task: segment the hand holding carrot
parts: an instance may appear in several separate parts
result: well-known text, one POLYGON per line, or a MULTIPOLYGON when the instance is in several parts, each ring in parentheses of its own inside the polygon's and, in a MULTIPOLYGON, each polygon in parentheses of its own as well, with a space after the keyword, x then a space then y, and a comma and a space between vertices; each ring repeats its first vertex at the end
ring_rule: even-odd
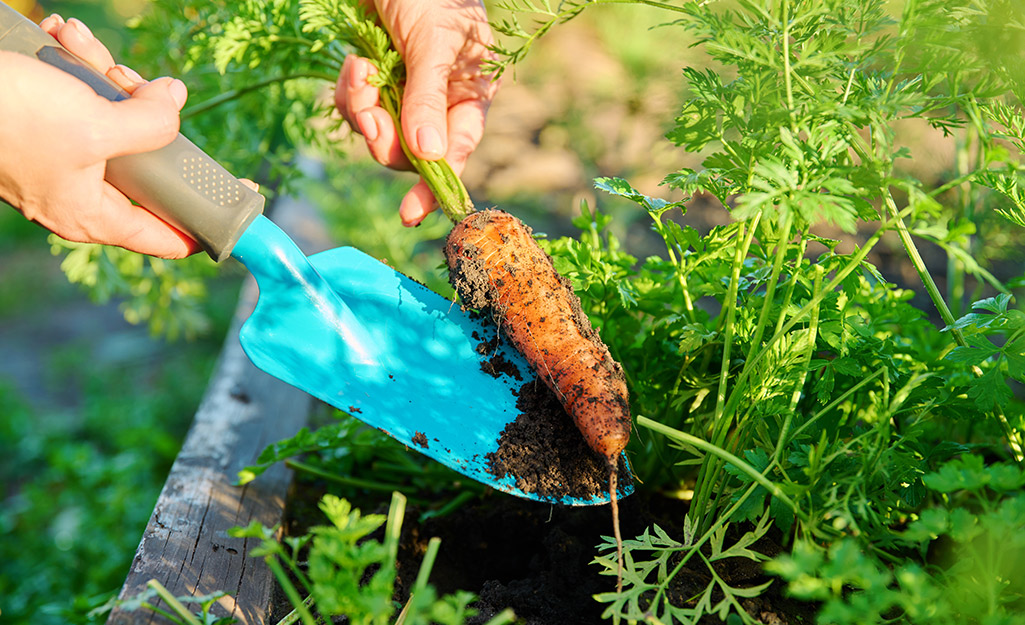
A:
MULTIPOLYGON (((407 73, 401 116, 401 131, 414 155, 430 162, 445 157, 457 174, 461 172, 469 156, 481 140, 487 111, 498 85, 490 76, 483 74, 481 65, 488 57, 493 38, 483 6, 479 1, 441 2, 434 0, 375 0, 371 3, 405 62, 407 73)), ((379 91, 366 80, 376 71, 368 60, 352 55, 344 63, 336 88, 335 96, 337 108, 352 128, 363 135, 374 158, 384 165, 397 169, 412 169, 399 144, 398 130, 391 117, 379 104, 379 91)), ((422 179, 405 197, 400 206, 400 215, 405 226, 417 225, 434 207, 434 196, 422 179)))

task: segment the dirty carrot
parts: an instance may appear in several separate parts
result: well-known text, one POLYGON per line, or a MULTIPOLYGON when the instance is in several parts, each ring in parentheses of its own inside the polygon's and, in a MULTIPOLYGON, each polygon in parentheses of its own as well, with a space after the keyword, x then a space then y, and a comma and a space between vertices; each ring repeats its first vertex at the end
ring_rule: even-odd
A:
POLYGON ((450 280, 466 306, 490 313, 499 329, 525 358, 544 383, 554 392, 590 447, 606 460, 610 470, 609 485, 618 563, 617 590, 621 590, 623 564, 622 541, 619 527, 617 482, 619 456, 629 441, 631 423, 626 384, 621 366, 613 358, 584 313, 569 281, 557 273, 550 258, 539 246, 528 227, 510 214, 497 210, 485 210, 472 213, 457 223, 448 236, 444 250, 449 269, 450 280))
POLYGON ((452 283, 466 306, 489 312, 500 330, 527 360, 542 380, 556 395, 590 446, 614 467, 630 436, 630 417, 625 380, 621 366, 614 360, 583 312, 568 280, 557 273, 549 257, 535 241, 529 228, 510 214, 495 209, 474 212, 455 226, 448 236, 445 249, 452 283))

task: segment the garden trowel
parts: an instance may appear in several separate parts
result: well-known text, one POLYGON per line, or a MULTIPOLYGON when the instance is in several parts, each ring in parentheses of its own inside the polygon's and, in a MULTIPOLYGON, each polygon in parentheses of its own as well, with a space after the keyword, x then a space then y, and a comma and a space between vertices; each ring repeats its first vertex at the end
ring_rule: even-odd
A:
MULTIPOLYGON (((500 433, 519 416, 516 391, 523 382, 481 366, 488 359, 502 358, 523 373, 532 370, 516 350, 496 336, 491 324, 354 248, 342 247, 306 257, 282 230, 262 214, 264 197, 252 191, 181 134, 169 145, 153 152, 110 159, 105 178, 123 193, 175 227, 195 238, 217 262, 235 256, 258 281, 259 303, 240 331, 240 343, 251 361, 262 370, 346 412, 445 465, 494 488, 518 496, 573 505, 601 504, 609 501, 608 492, 585 496, 541 497, 520 487, 515 475, 498 478, 488 465, 488 455, 497 450, 500 433)), ((61 46, 56 40, 5 4, 0 4, 0 49, 33 56, 83 80, 99 94, 112 100, 128 99, 129 94, 61 46)))

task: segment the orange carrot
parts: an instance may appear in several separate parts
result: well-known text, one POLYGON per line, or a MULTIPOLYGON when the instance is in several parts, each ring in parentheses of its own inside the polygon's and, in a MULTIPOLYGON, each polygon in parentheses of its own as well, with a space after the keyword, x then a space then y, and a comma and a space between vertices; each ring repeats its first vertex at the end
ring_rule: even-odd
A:
POLYGON ((613 358, 584 313, 569 281, 557 273, 549 256, 538 245, 529 227, 513 216, 500 210, 485 210, 472 213, 457 223, 448 235, 444 249, 452 284, 467 306, 491 313, 497 325, 559 399, 590 447, 606 459, 610 471, 609 484, 614 536, 617 549, 617 592, 622 590, 624 559, 618 512, 618 457, 628 443, 631 426, 627 389, 622 368, 613 358))
POLYGON ((485 210, 472 213, 453 228, 448 237, 445 250, 453 286, 468 306, 490 312, 499 328, 560 400, 591 448, 602 455, 614 468, 629 439, 631 422, 625 380, 621 366, 614 360, 583 312, 569 282, 555 271, 550 258, 536 243, 529 228, 513 216, 498 210, 485 210))

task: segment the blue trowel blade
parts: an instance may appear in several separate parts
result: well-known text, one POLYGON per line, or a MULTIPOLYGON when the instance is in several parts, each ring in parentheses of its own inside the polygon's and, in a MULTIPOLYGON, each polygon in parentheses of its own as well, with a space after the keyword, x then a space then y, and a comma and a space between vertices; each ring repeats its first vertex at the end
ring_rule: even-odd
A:
MULTIPOLYGON (((516 392, 524 381, 484 371, 480 346, 487 343, 489 358, 498 353, 515 369, 528 375, 531 367, 515 349, 496 337, 491 324, 461 309, 458 305, 354 248, 337 248, 306 258, 283 232, 263 216, 251 225, 232 252, 255 276, 261 293, 255 310, 240 330, 240 341, 249 358, 262 370, 344 411, 439 462, 496 489, 525 498, 553 502, 553 498, 521 490, 512 474, 499 478, 490 470, 488 455, 497 451, 499 434, 520 415, 516 392)), ((586 506, 608 502, 607 492, 599 496, 555 498, 556 503, 586 506)), ((633 487, 625 486, 620 495, 628 495, 633 487)))

